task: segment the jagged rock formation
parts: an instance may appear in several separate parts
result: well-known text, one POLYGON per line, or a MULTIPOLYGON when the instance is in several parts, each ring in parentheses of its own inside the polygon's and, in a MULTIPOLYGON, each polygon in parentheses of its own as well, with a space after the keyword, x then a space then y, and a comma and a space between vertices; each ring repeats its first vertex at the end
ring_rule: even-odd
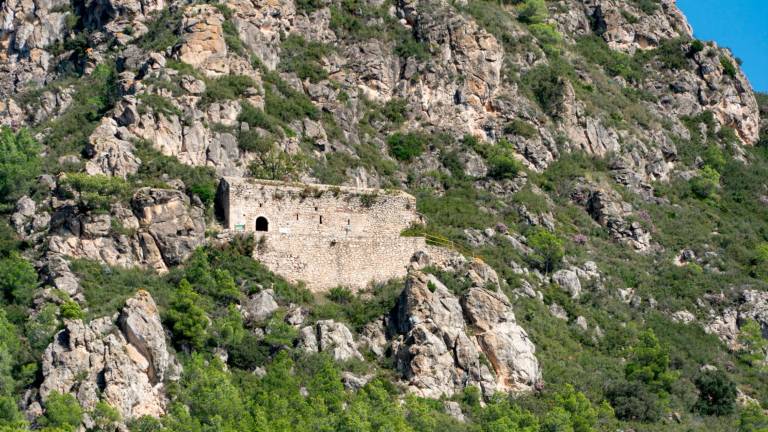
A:
POLYGON ((653 246, 651 236, 647 229, 642 226, 638 217, 634 212, 631 204, 624 202, 618 193, 608 187, 586 183, 580 183, 575 186, 571 196, 572 201, 583 206, 593 219, 599 224, 607 228, 613 237, 641 252, 648 252, 653 246), (637 219, 632 222, 631 218, 637 219))
POLYGON ((509 300, 500 292, 474 287, 460 297, 454 296, 436 277, 414 272, 409 278, 390 319, 390 330, 393 334, 392 351, 405 382, 410 390, 423 397, 450 396, 470 385, 476 385, 489 395, 495 392, 523 392, 532 390, 542 378, 533 345, 526 333, 516 322, 509 300))
POLYGON ((74 200, 53 200, 54 212, 51 219, 48 241, 48 252, 79 258, 86 258, 101 261, 110 265, 139 266, 163 272, 170 266, 179 264, 198 246, 204 242, 205 226, 202 209, 191 205, 189 197, 179 190, 145 188, 138 191, 133 196, 130 209, 120 204, 112 204, 109 213, 82 212, 74 200))
POLYGON ((751 289, 745 289, 739 293, 736 305, 725 307, 722 311, 718 313, 710 309, 709 313, 710 317, 708 322, 704 324, 704 330, 719 337, 729 348, 736 350, 740 348, 741 344, 739 340, 740 327, 744 325, 747 320, 753 320, 758 323, 762 331, 764 338, 768 331, 768 292, 751 289))
POLYGON ((357 348, 352 332, 344 324, 331 320, 322 320, 313 325, 301 328, 297 347, 308 352, 322 352, 327 353, 336 360, 341 361, 353 359, 363 360, 363 358, 357 348))
POLYGON ((42 372, 44 379, 39 389, 42 405, 51 392, 72 393, 84 408, 92 409, 99 400, 104 400, 119 411, 123 419, 128 420, 146 415, 157 417, 164 414, 167 401, 164 391, 164 381, 178 377, 179 368, 173 355, 169 352, 157 307, 150 294, 140 290, 133 298, 129 299, 120 314, 113 317, 98 318, 86 324, 81 320, 69 320, 65 322, 65 329, 59 332, 43 356, 42 372))

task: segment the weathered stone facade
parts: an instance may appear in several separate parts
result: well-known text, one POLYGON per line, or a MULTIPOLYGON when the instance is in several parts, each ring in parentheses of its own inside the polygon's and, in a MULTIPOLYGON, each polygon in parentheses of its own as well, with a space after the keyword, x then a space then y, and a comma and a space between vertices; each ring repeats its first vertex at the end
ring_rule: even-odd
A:
POLYGON ((325 185, 311 185, 230 177, 221 180, 219 199, 224 215, 226 227, 231 231, 256 234, 257 245, 253 256, 277 273, 294 282, 304 281, 311 290, 322 291, 341 285, 356 289, 362 288, 372 281, 382 281, 406 275, 408 263, 415 252, 426 248, 425 239, 420 237, 402 237, 401 232, 415 223, 421 223, 421 217, 416 211, 415 197, 401 191, 342 187, 325 185))

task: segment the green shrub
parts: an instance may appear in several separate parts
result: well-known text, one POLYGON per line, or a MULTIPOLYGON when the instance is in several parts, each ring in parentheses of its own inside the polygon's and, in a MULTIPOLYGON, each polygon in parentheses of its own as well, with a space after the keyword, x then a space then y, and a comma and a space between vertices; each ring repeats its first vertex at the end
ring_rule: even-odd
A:
POLYGON ((690 187, 695 196, 701 199, 718 199, 718 191, 720 187, 720 175, 716 170, 709 166, 705 166, 701 170, 698 176, 690 180, 690 187))
POLYGON ((564 241, 548 231, 542 228, 536 228, 528 237, 528 245, 533 249, 533 253, 528 256, 531 263, 544 272, 549 273, 555 270, 561 263, 564 256, 564 241))
POLYGON ((55 391, 48 395, 45 405, 45 411, 42 417, 38 418, 37 422, 42 426, 56 428, 75 428, 80 426, 83 413, 81 407, 75 397, 68 393, 62 394, 55 391))
POLYGON ((296 120, 307 118, 318 120, 320 116, 320 112, 305 94, 294 89, 286 82, 279 77, 276 73, 262 70, 264 82, 265 98, 265 112, 270 116, 286 123, 296 120))
POLYGON ((262 110, 255 107, 251 104, 247 102, 243 102, 241 105, 241 112, 238 117, 238 121, 247 123, 251 128, 256 127, 266 130, 274 134, 280 134, 281 132, 280 126, 281 122, 280 120, 268 115, 262 110))
POLYGON ((511 179, 516 177, 522 170, 522 165, 520 161, 512 155, 500 153, 492 154, 488 159, 488 176, 495 179, 511 179))
POLYGON ((247 56, 247 51, 241 39, 240 39, 238 31, 233 22, 228 18, 222 23, 222 28, 224 35, 224 39, 227 46, 230 51, 244 57, 247 56))
POLYGON ((654 422, 660 420, 662 413, 662 406, 657 395, 649 391, 646 387, 639 383, 623 381, 611 384, 606 390, 606 396, 614 410, 616 417, 623 420, 647 422, 654 422))
POLYGON ((257 155, 257 157, 249 166, 249 171, 252 176, 262 179, 277 180, 296 180, 300 174, 306 170, 307 166, 307 160, 303 155, 299 154, 292 155, 280 150, 273 149, 265 153, 257 155))
POLYGON ((737 393, 736 386, 723 371, 717 370, 715 371, 705 371, 695 380, 695 384, 700 393, 699 399, 694 408, 702 414, 719 416, 731 414, 735 407, 737 393))
POLYGON ((425 143, 427 139, 424 135, 417 133, 403 133, 397 132, 397 133, 390 135, 387 140, 390 155, 400 161, 409 161, 421 155, 425 151, 426 147, 425 143))
POLYGON ((732 78, 736 76, 738 72, 737 68, 729 58, 725 56, 720 56, 720 63, 723 69, 723 73, 728 76, 732 78))
POLYGON ((308 14, 310 14, 315 11, 320 9, 324 6, 324 2, 321 0, 298 0, 294 3, 296 3, 296 7, 298 11, 302 11, 308 14))
POLYGON ((643 64, 635 57, 611 49, 602 37, 594 35, 581 37, 577 39, 575 47, 576 51, 591 63, 603 68, 607 74, 613 77, 620 76, 632 82, 639 82, 645 74, 643 64))
POLYGON ((514 119, 507 123, 504 127, 503 131, 507 134, 511 134, 523 137, 523 138, 530 139, 536 137, 538 134, 538 130, 528 122, 518 119, 514 119))
POLYGON ((548 54, 552 54, 558 52, 557 46, 562 42, 562 35, 557 31, 553 25, 546 23, 536 23, 528 25, 531 33, 541 44, 544 51, 548 54))
POLYGON ((352 292, 349 288, 343 287, 334 287, 329 291, 327 295, 328 299, 336 303, 344 305, 344 304, 348 304, 353 300, 354 296, 352 292))
POLYGON ((101 210, 107 210, 112 203, 128 200, 132 191, 129 183, 122 178, 103 175, 90 175, 86 173, 69 173, 60 180, 60 187, 63 186, 65 190, 70 189, 78 194, 80 204, 90 209, 101 210))
POLYGON ((32 183, 39 174, 41 169, 41 165, 39 156, 42 148, 26 129, 21 129, 18 133, 14 133, 10 128, 3 126, 0 130, 0 204, 7 203, 13 203, 30 189, 32 183))
POLYGON ((563 99, 563 93, 565 85, 565 70, 557 64, 553 63, 554 64, 538 66, 532 69, 523 76, 522 83, 532 97, 547 115, 555 115, 558 111, 563 99))
POLYGON ((662 395, 669 391, 672 385, 677 378, 677 375, 669 370, 670 364, 670 358, 668 348, 662 345, 652 330, 648 330, 640 334, 638 343, 632 347, 630 358, 625 368, 625 376, 628 381, 639 381, 646 385, 650 390, 658 394, 662 395))
POLYGON ((758 403, 750 402, 743 409, 742 407, 739 417, 738 432, 764 432, 768 430, 768 417, 762 408, 758 403))
POLYGON ((523 22, 529 24, 539 24, 544 22, 547 18, 549 14, 548 13, 547 5, 545 0, 525 0, 521 9, 518 15, 518 19, 523 22))
POLYGON ((183 17, 183 8, 167 8, 154 14, 147 24, 148 31, 137 41, 138 46, 147 51, 162 51, 174 46, 180 42, 181 38, 177 30, 181 28, 181 21, 183 17))
POLYGON ((228 100, 234 100, 240 97, 247 89, 256 87, 256 84, 252 78, 244 75, 225 75, 220 77, 207 81, 206 86, 206 90, 199 102, 204 106, 216 102, 228 100))
POLYGON ((406 120, 405 115, 407 111, 407 101, 404 99, 396 98, 392 98, 383 105, 377 112, 379 112, 389 121, 395 126, 399 126, 406 120))
POLYGON ((333 51, 331 47, 325 44, 314 41, 306 41, 302 36, 295 34, 290 34, 283 42, 281 48, 281 55, 280 62, 278 66, 281 71, 296 73, 300 79, 307 79, 313 83, 318 82, 327 78, 328 74, 322 65, 323 58, 327 56, 333 51))
POLYGON ((188 343, 194 348, 198 349, 202 348, 208 337, 207 329, 209 324, 208 318, 204 309, 200 307, 200 296, 193 291, 189 282, 185 279, 180 282, 173 301, 167 314, 167 318, 174 336, 174 340, 180 344, 188 343))
POLYGON ((239 148, 244 151, 260 153, 268 153, 274 146, 275 139, 271 136, 260 133, 255 130, 249 130, 247 131, 243 131, 238 134, 237 140, 239 148))
POLYGON ((363 40, 376 37, 380 37, 386 32, 381 26, 376 24, 374 20, 386 18, 386 8, 378 8, 362 0, 344 0, 338 5, 331 6, 331 17, 329 26, 339 37, 357 40, 363 40))
POLYGON ((85 315, 78 303, 72 300, 66 300, 60 307, 60 313, 62 318, 71 319, 84 319, 85 315))
POLYGON ((691 42, 691 45, 687 56, 692 57, 701 52, 705 49, 705 44, 701 41, 697 39, 691 42))
POLYGON ((659 10, 660 6, 659 0, 631 0, 634 5, 647 14, 652 14, 659 10))
POLYGON ((116 430, 119 427, 119 423, 121 419, 120 413, 113 407, 104 401, 99 401, 90 414, 95 426, 94 430, 97 432, 108 432, 116 430))
POLYGON ((408 58, 414 58, 418 61, 425 61, 429 59, 430 55, 429 49, 425 43, 416 39, 412 33, 407 31, 398 31, 396 34, 396 39, 394 51, 399 57, 407 59, 408 58))
POLYGON ((761 325, 755 319, 748 319, 739 329, 738 342, 740 347, 738 353, 740 360, 751 366, 761 368, 765 367, 765 354, 768 349, 768 340, 763 338, 761 325))
POLYGON ((663 67, 670 70, 679 70, 686 69, 689 64, 686 54, 682 47, 684 40, 677 38, 679 39, 669 39, 665 40, 655 49, 648 53, 649 55, 653 55, 661 62, 663 67))

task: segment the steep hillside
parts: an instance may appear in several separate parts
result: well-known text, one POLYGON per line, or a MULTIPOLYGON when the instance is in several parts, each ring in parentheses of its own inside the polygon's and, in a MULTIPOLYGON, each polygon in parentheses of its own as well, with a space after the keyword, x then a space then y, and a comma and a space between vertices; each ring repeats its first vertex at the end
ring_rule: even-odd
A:
MULTIPOLYGON (((768 205, 768 96, 754 93, 730 50, 697 39, 673 0, 228 0, 219 2, 131 0, 2 0, 0 53, 0 430, 179 431, 762 431, 768 424, 768 205), (312 281, 291 283, 254 259, 265 240, 226 229, 219 180, 225 176, 406 191, 416 197, 419 223, 401 232, 447 248, 416 252, 405 277, 351 291, 360 281, 314 293, 312 281)), ((338 195, 338 186, 319 191, 338 195)))

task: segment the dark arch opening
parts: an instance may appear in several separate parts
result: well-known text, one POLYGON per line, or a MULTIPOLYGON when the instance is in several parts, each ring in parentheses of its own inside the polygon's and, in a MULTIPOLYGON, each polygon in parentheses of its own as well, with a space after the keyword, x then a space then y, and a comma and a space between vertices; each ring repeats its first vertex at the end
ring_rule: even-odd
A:
POLYGON ((261 216, 256 219, 256 231, 264 231, 264 232, 268 231, 269 222, 268 221, 265 217, 261 216))

